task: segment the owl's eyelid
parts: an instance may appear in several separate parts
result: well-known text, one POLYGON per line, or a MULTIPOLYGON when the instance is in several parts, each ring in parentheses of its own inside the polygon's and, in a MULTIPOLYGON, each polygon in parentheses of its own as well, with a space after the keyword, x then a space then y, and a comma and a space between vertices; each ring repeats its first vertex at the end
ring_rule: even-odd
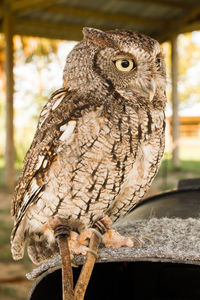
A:
POLYGON ((115 64, 116 64, 116 61, 120 60, 124 61, 122 60, 132 60, 133 62, 134 67, 133 68, 134 70, 137 66, 137 64, 134 58, 130 57, 132 58, 128 57, 118 57, 120 58, 116 58, 111 61, 115 64))
POLYGON ((123 60, 134 60, 132 61, 136 62, 136 59, 132 56, 129 54, 118 54, 120 55, 116 55, 113 60, 113 61, 120 60, 120 59, 123 60))

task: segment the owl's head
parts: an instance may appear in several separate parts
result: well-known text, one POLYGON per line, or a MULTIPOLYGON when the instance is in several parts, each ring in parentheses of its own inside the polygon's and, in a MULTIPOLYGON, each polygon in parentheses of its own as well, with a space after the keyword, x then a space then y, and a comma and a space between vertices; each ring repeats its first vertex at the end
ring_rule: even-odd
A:
POLYGON ((157 91, 165 91, 166 83, 166 76, 164 59, 162 51, 158 42, 144 34, 121 30, 116 30, 104 32, 100 30, 92 28, 83 28, 84 38, 71 52, 68 56, 64 72, 64 84, 71 89, 83 90, 84 92, 101 89, 102 95, 104 90, 115 91, 120 91, 124 97, 132 92, 138 93, 151 101, 157 91))

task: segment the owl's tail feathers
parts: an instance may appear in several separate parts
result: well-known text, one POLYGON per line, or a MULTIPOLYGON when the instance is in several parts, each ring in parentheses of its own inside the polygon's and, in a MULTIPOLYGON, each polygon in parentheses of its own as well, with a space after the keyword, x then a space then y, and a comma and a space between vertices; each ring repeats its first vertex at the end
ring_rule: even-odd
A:
POLYGON ((20 225, 16 224, 13 229, 11 235, 11 250, 12 256, 14 260, 18 260, 22 259, 24 255, 25 241, 24 227, 23 220, 22 221, 20 225))
POLYGON ((30 258, 33 263, 37 265, 43 263, 59 253, 59 251, 58 246, 53 234, 54 233, 49 230, 44 230, 44 229, 36 231, 25 231, 22 223, 18 228, 14 228, 11 237, 11 249, 12 255, 14 260, 19 260, 23 258, 24 254, 25 245, 27 242, 27 251, 30 258))
POLYGON ((39 264, 43 263, 59 253, 59 249, 56 241, 55 240, 54 236, 50 236, 50 234, 47 234, 43 232, 32 232, 29 237, 27 251, 30 258, 34 264, 39 264))

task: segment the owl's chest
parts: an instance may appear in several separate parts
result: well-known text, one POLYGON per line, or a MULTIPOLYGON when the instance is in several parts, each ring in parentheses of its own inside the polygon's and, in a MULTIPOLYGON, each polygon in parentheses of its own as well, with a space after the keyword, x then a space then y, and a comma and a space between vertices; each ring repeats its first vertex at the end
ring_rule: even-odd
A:
POLYGON ((126 107, 126 111, 114 111, 112 116, 108 117, 102 115, 101 109, 87 113, 73 125, 72 131, 64 144, 63 148, 60 154, 63 159, 63 162, 69 163, 71 167, 75 169, 77 174, 79 170, 83 170, 85 167, 85 172, 92 172, 97 168, 96 174, 98 174, 100 167, 105 170, 109 169, 116 173, 123 173, 121 181, 123 181, 127 173, 130 169, 137 156, 139 149, 146 145, 146 141, 153 146, 161 139, 163 138, 163 131, 164 113, 161 111, 151 111, 143 109, 137 110, 131 107, 126 107))
POLYGON ((160 110, 139 110, 138 115, 138 134, 140 142, 142 142, 148 140, 153 141, 154 138, 162 138, 162 134, 164 133, 165 120, 164 111, 160 110))
POLYGON ((84 212, 84 222, 88 222, 91 217, 99 214, 108 209, 115 199, 126 199, 131 202, 134 193, 142 187, 145 191, 145 186, 155 173, 158 160, 158 155, 160 144, 160 128, 158 131, 159 118, 156 120, 156 115, 149 118, 148 113, 143 111, 139 114, 136 110, 130 109, 128 113, 115 114, 112 118, 107 118, 96 112, 90 112, 80 119, 68 125, 72 127, 65 127, 61 141, 61 145, 58 150, 57 157, 49 172, 49 181, 45 195, 56 195, 55 204, 58 199, 63 199, 62 202, 58 202, 59 213, 65 214, 66 211, 73 211, 81 220, 84 212))

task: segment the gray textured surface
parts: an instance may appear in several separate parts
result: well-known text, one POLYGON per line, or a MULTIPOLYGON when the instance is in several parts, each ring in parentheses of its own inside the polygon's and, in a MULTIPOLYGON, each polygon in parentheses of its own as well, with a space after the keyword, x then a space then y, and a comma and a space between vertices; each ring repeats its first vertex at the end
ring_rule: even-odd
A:
MULTIPOLYGON (((149 241, 147 239, 143 245, 132 247, 134 248, 123 247, 119 249, 107 248, 101 246, 99 250, 99 255, 98 262, 125 261, 158 261, 169 262, 188 263, 198 265, 200 265, 200 219, 191 218, 185 219, 176 218, 172 219, 168 218, 163 218, 159 219, 154 218, 147 220, 128 221, 121 224, 115 225, 115 227, 120 233, 128 236, 132 236, 137 238, 146 237, 150 238, 153 242, 153 244, 149 241)), ((51 271, 60 267, 61 266, 60 257, 58 256, 45 263, 34 270, 26 276, 29 280, 34 279, 48 270, 51 271)), ((75 257, 73 262, 76 264, 82 264, 84 260, 84 256, 80 255, 75 257)))

